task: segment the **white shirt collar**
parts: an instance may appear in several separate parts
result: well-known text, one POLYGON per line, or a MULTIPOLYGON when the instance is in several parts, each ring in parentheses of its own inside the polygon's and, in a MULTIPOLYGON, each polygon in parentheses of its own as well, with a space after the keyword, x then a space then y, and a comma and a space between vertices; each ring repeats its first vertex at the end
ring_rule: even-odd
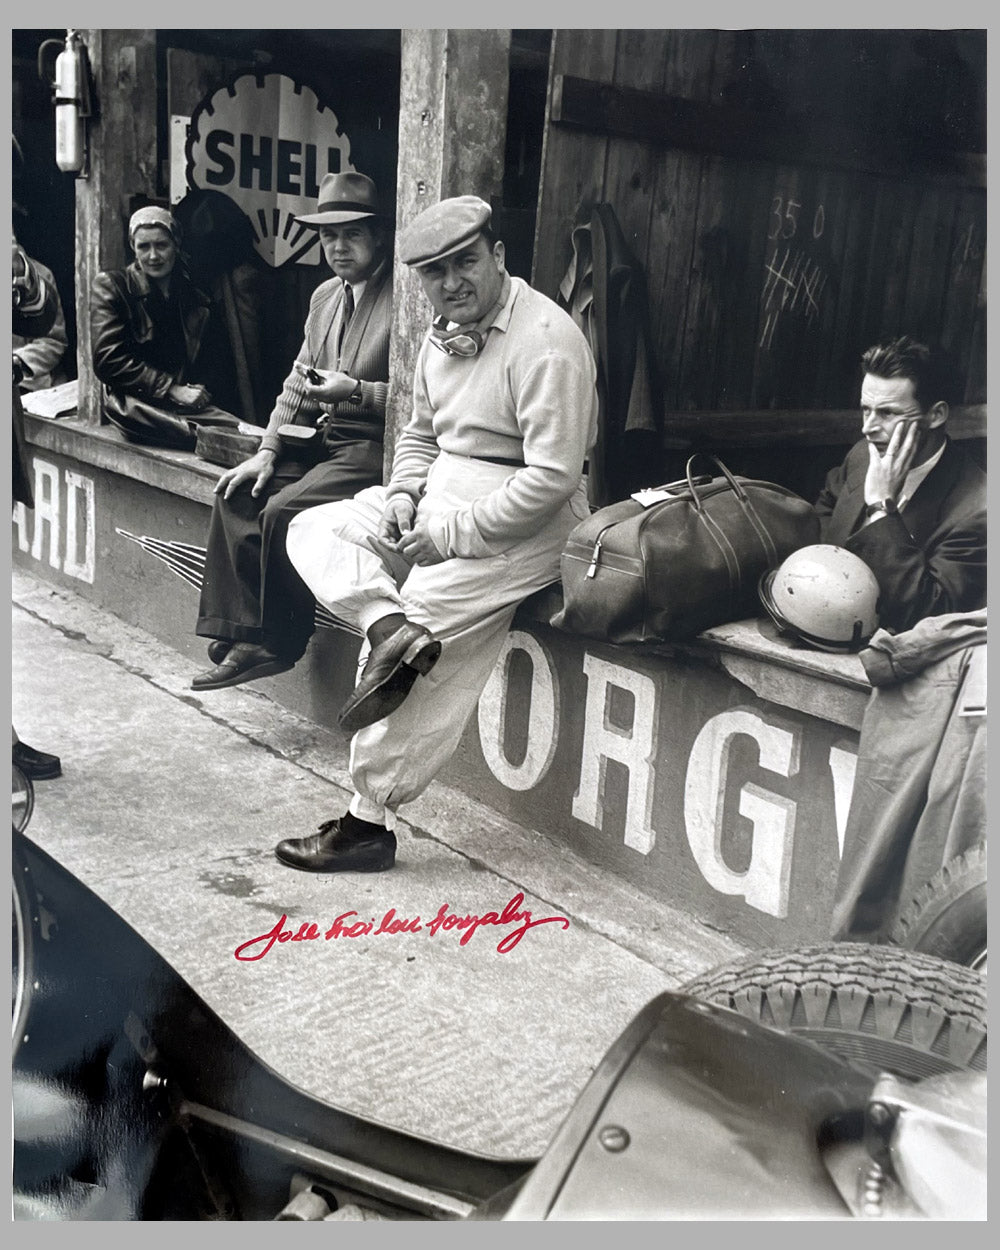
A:
POLYGON ((911 499, 916 491, 940 460, 946 446, 944 442, 936 453, 927 460, 909 471, 903 483, 903 489, 897 505, 901 506, 911 499))

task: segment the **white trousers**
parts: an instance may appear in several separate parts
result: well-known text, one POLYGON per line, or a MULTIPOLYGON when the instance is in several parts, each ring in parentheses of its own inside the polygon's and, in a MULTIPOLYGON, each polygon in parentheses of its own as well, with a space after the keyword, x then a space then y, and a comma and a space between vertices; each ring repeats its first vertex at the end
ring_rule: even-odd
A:
MULTIPOLYGON (((432 566, 414 566, 400 586, 365 541, 379 529, 386 493, 382 486, 367 488, 353 498, 306 509, 291 520, 286 541, 289 558, 318 601, 339 618, 363 631, 388 614, 401 612, 411 621, 427 628, 442 644, 442 654, 429 674, 418 676, 405 702, 388 717, 356 733, 351 743, 350 770, 356 795, 350 809, 359 817, 392 826, 391 812, 420 794, 452 755, 494 666, 518 604, 531 593, 559 579, 559 557, 569 531, 590 513, 583 485, 553 516, 540 523, 538 532, 497 555, 474 559, 453 558, 432 566)), ((497 488, 515 469, 441 453, 430 470, 420 512, 465 506, 497 488)), ((359 673, 367 658, 367 641, 361 650, 359 673)))

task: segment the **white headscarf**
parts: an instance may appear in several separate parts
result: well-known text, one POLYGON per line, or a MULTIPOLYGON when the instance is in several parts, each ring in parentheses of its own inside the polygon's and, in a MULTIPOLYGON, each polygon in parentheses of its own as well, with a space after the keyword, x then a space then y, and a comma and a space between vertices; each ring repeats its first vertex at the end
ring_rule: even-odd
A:
POLYGON ((129 223, 128 234, 130 246, 134 247, 134 237, 137 230, 143 227, 159 227, 164 229, 169 233, 175 244, 180 245, 182 232, 179 224, 169 210, 155 205, 149 205, 141 208, 132 214, 129 223))

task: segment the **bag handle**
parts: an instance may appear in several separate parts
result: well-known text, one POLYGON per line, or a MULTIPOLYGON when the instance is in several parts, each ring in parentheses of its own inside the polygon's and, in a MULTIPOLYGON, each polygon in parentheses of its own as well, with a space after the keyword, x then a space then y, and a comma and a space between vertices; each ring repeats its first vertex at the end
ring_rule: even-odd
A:
POLYGON ((656 486, 647 488, 642 493, 647 491, 677 493, 686 487, 690 489, 695 485, 706 485, 712 480, 711 475, 706 474, 695 477, 693 481, 689 476, 656 486))
MULTIPOLYGON (((756 532, 767 555, 770 566, 774 566, 779 562, 773 538, 766 525, 757 514, 749 495, 744 488, 721 461, 711 453, 696 453, 687 461, 688 482, 692 481, 690 474, 692 464, 699 454, 707 455, 718 467, 737 497, 750 523, 756 532)), ((703 505, 692 486, 692 496, 696 509, 702 511, 703 505)))
POLYGON ((707 456, 719 469, 729 485, 741 502, 746 503, 748 497, 740 484, 727 468, 714 454, 705 452, 697 452, 689 458, 686 465, 686 475, 688 484, 691 490, 694 503, 699 512, 703 507, 695 489, 695 481, 692 477, 692 466, 699 455, 707 456))

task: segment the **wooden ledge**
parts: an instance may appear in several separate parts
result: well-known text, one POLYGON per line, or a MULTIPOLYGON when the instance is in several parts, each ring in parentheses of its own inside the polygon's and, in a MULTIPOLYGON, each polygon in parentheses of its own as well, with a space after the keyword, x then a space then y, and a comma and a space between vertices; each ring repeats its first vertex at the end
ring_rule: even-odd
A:
MULTIPOLYGON (((749 619, 709 629, 687 644, 618 647, 625 663, 629 654, 667 658, 683 656, 719 667, 763 699, 858 731, 871 688, 858 656, 829 654, 780 638, 765 619, 749 619)), ((25 414, 26 438, 33 447, 59 454, 211 507, 214 486, 222 469, 189 453, 130 444, 113 426, 96 427, 73 417, 51 420, 25 414)), ((562 605, 561 586, 554 584, 529 597, 518 609, 516 621, 527 628, 540 624, 546 626, 562 605)), ((576 636, 556 630, 567 641, 576 636)), ((588 640, 577 637, 576 642, 586 645, 588 640)))
POLYGON ((74 416, 49 419, 25 413, 25 430, 28 443, 37 448, 70 457, 82 463, 106 470, 170 493, 211 506, 215 482, 223 471, 222 467, 210 464, 193 453, 144 446, 128 442, 112 425, 94 426, 74 416))
MULTIPOLYGON (((859 656, 828 653, 780 637, 767 618, 752 618, 708 629, 691 642, 680 644, 616 644, 603 642, 595 644, 619 651, 625 664, 629 656, 673 658, 683 656, 723 670, 761 698, 858 732, 871 688, 859 656)), ((520 606, 514 623, 527 627, 538 624, 547 625, 562 605, 561 586, 554 584, 530 596, 520 606)), ((557 630, 556 635, 585 646, 595 641, 557 630)))

